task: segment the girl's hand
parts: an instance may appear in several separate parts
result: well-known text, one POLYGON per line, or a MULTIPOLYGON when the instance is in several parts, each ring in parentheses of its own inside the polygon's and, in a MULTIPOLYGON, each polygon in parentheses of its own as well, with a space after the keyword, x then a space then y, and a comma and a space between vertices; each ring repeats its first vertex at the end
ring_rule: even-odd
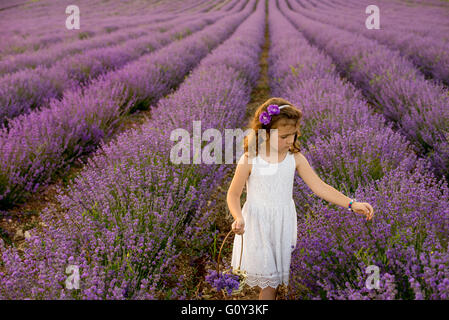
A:
POLYGON ((235 231, 233 232, 239 235, 242 235, 244 232, 244 228, 245 224, 244 220, 239 218, 240 219, 236 219, 232 224, 232 231, 235 231))
POLYGON ((353 211, 359 214, 362 214, 366 216, 366 220, 370 220, 372 219, 374 210, 370 204, 366 202, 354 202, 351 206, 353 211))

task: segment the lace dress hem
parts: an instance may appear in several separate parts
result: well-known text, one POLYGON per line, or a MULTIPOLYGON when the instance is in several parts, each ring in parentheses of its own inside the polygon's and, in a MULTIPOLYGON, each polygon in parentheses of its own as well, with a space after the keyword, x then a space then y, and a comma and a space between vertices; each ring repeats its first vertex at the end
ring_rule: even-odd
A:
POLYGON ((253 287, 258 286, 263 289, 269 286, 275 289, 280 285, 283 284, 288 285, 288 278, 289 274, 290 273, 286 272, 281 275, 280 277, 281 274, 273 275, 259 275, 247 274, 246 283, 249 287, 253 287), (281 278, 285 280, 282 281, 281 278))

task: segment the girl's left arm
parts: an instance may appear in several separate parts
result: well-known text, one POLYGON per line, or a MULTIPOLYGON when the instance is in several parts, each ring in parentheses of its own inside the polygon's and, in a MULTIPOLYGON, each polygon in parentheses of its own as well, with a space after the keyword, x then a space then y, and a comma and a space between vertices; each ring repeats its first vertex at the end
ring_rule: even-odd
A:
MULTIPOLYGON (((352 199, 346 196, 320 179, 311 166, 305 156, 299 152, 295 154, 296 168, 298 173, 311 190, 319 197, 331 203, 347 208, 352 199)), ((374 210, 370 204, 365 202, 354 202, 351 206, 354 212, 366 215, 368 221, 372 218, 374 210)))

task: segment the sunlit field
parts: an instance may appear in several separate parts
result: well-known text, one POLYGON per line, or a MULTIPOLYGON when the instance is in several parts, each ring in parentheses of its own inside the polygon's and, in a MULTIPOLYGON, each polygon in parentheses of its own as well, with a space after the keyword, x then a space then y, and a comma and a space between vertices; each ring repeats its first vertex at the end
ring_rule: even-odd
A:
MULTIPOLYGON (((254 110, 270 97, 283 97, 302 110, 300 151, 323 181, 350 197, 372 204, 375 212, 372 221, 317 197, 298 174, 294 179, 293 199, 297 210, 297 242, 291 261, 289 284, 281 287, 277 300, 449 300, 449 33, 449 1, 434 0, 216 0, 33 0, 13 0, 0 2, 0 262, 0 300, 44 299, 221 300, 257 299, 258 291, 239 282, 213 283, 210 274, 216 269, 219 250, 233 223, 225 198, 240 155, 226 138, 226 130, 245 129, 254 110), (180 132, 187 136, 188 143, 180 147, 180 132)), ((219 263, 221 270, 230 270, 232 236, 223 246, 219 263)))

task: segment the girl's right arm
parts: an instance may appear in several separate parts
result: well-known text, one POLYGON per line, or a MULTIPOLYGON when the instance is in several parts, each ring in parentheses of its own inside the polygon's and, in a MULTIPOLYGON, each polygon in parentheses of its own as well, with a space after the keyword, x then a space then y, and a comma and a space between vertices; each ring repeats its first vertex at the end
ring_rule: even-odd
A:
POLYGON ((240 197, 246 182, 250 174, 252 165, 248 161, 248 157, 245 152, 241 157, 237 165, 236 170, 234 176, 227 193, 227 203, 230 211, 235 220, 243 221, 243 218, 240 205, 240 197))

